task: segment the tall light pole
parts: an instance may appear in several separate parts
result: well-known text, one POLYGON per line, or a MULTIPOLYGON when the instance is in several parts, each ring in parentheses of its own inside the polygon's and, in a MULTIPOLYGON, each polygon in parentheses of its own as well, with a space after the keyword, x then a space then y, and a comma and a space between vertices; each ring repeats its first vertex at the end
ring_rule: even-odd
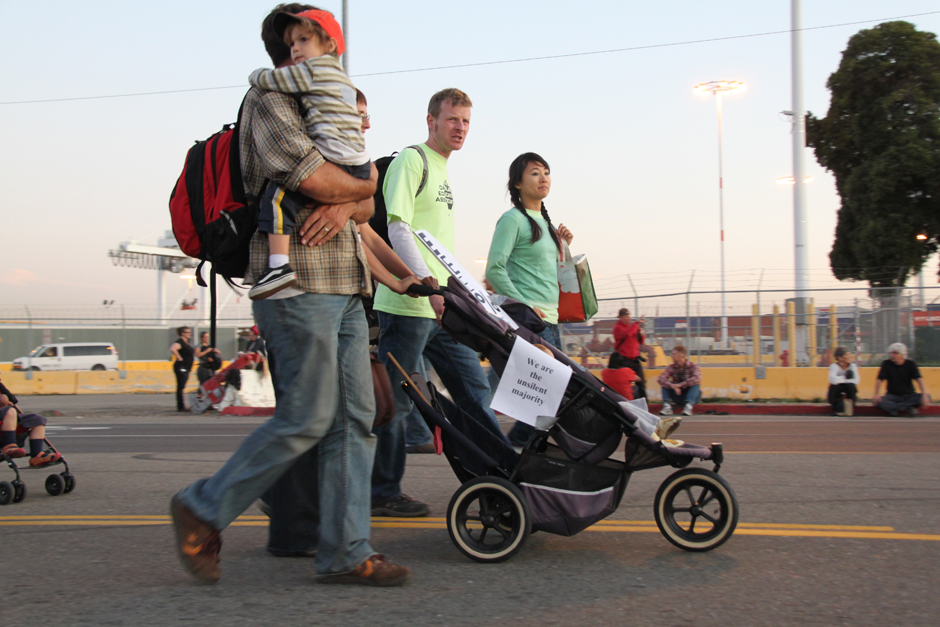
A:
POLYGON ((725 350, 728 346, 728 329, 726 309, 725 259, 724 250, 723 203, 722 141, 722 94, 728 92, 739 92, 745 89, 744 83, 739 81, 723 81, 705 82, 695 86, 694 90, 700 94, 708 94, 716 96, 718 127, 718 155, 719 177, 719 206, 720 240, 721 280, 721 336, 720 347, 725 350))

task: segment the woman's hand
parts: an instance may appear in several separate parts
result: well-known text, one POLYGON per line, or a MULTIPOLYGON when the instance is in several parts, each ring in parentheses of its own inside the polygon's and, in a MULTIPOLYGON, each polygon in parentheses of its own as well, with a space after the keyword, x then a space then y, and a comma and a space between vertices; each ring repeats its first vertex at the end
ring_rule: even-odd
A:
POLYGON ((541 309, 537 307, 532 307, 533 310, 540 318, 545 319, 546 315, 541 309))
POLYGON ((423 283, 414 275, 410 275, 402 279, 398 280, 396 286, 390 286, 395 293, 404 295, 406 294, 413 298, 418 298, 419 296, 412 294, 407 294, 408 289, 411 285, 423 283))
POLYGON ((556 232, 560 238, 564 240, 569 246, 573 239, 573 235, 569 229, 560 223, 556 231, 556 232))

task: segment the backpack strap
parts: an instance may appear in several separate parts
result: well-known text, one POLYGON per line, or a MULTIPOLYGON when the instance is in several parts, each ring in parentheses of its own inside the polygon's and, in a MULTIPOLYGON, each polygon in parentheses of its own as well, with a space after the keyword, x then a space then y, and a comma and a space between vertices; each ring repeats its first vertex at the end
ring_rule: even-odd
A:
POLYGON ((417 191, 415 197, 417 198, 425 188, 426 186, 429 174, 429 164, 426 155, 419 145, 412 145, 405 148, 408 149, 414 149, 420 154, 423 164, 423 168, 422 177, 417 191))

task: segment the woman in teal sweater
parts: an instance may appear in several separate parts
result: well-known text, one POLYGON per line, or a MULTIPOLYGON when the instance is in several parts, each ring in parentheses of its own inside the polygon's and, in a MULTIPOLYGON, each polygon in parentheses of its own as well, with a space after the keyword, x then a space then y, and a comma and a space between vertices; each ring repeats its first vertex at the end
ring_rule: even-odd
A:
POLYGON ((557 264, 560 252, 560 238, 569 244, 574 237, 562 223, 555 231, 543 201, 550 191, 551 184, 550 167, 542 157, 532 152, 520 155, 510 165, 508 187, 513 207, 501 216, 497 223, 489 252, 486 269, 486 277, 496 293, 515 299, 532 307, 544 320, 546 328, 540 335, 554 346, 561 348, 558 326, 558 308, 559 288, 557 278, 557 264))
MULTIPOLYGON (((549 195, 551 184, 550 168, 545 158, 530 152, 521 155, 512 162, 509 169, 508 189, 513 207, 498 219, 487 260, 486 277, 495 292, 527 304, 545 321, 546 327, 539 335, 557 348, 562 349, 558 325, 558 308, 559 288, 557 278, 557 262, 560 257, 561 239, 570 244, 574 236, 562 223, 555 231, 543 201, 549 195)), ((518 421, 509 434, 510 441, 517 445, 524 445, 533 430, 527 425, 518 421)))

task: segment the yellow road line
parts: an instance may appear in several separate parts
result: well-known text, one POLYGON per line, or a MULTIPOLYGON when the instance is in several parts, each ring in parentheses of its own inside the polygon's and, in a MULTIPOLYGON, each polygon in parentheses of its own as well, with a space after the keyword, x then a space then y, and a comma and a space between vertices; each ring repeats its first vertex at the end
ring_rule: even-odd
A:
MULTIPOLYGON (((901 533, 888 526, 858 526, 770 523, 742 523, 738 524, 735 534, 739 535, 793 537, 842 538, 933 541, 940 541, 940 535, 901 533)), ((0 516, 0 526, 148 526, 169 524, 171 517, 164 515, 89 515, 57 516, 37 515, 33 516, 0 516)), ((398 529, 446 529, 445 518, 393 518, 379 517, 372 519, 372 527, 398 529)), ((590 527, 586 531, 611 532, 654 533, 659 531, 654 521, 604 520, 590 527)), ((266 516, 241 516, 231 526, 260 527, 269 525, 266 516)))
MULTIPOLYGON (((82 521, 86 521, 90 524, 119 523, 126 521, 153 522, 154 524, 169 523, 170 517, 166 515, 68 515, 58 516, 36 515, 34 516, 0 516, 0 523, 20 521, 44 524, 48 521, 61 521, 65 524, 78 524, 82 521)), ((894 528, 887 526, 860 526, 772 523, 752 523, 740 522, 737 528, 810 530, 862 532, 895 532, 894 528)), ((371 519, 374 526, 432 528, 445 526, 446 519, 441 517, 396 518, 387 517, 376 517, 371 519)), ((593 527, 655 526, 655 520, 621 520, 609 519, 597 522, 593 527)), ((268 524, 268 518, 264 516, 241 516, 232 524, 243 526, 263 526, 268 524)))

